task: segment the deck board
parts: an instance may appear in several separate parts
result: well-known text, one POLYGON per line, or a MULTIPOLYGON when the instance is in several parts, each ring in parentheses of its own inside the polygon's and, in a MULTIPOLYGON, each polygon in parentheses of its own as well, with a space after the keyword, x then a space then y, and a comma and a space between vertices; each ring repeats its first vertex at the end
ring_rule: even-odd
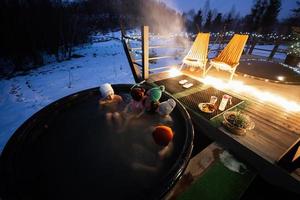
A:
MULTIPOLYGON (((230 133, 228 131, 221 127, 218 128, 221 132, 246 148, 257 155, 262 159, 266 161, 272 165, 277 166, 276 163, 281 157, 300 137, 300 113, 288 113, 279 109, 279 108, 259 102, 249 96, 241 96, 241 97, 250 101, 248 102, 252 102, 244 108, 243 112, 248 115, 254 120, 255 124, 255 128, 247 133, 246 136, 237 136, 230 133)), ((157 74, 151 76, 148 82, 153 82, 157 81, 161 79, 165 79, 169 76, 168 73, 163 73, 157 74)), ((298 181, 300 181, 300 169, 297 169, 295 172, 291 173, 291 177, 294 177, 298 181)), ((240 95, 233 93, 232 91, 228 92, 234 95, 240 95)), ((179 95, 173 95, 178 98, 179 95)))

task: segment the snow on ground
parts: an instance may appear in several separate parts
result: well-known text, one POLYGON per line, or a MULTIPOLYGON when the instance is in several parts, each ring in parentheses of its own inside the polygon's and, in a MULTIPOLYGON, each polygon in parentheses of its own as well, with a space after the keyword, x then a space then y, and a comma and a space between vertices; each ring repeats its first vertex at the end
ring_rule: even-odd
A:
POLYGON ((85 56, 84 57, 73 59, 59 63, 52 63, 31 71, 27 74, 17 76, 8 80, 0 80, 0 151, 1 153, 7 141, 17 128, 28 118, 43 107, 56 100, 72 93, 89 88, 96 87, 105 82, 112 83, 135 83, 129 67, 121 42, 118 40, 111 40, 106 42, 96 43, 77 49, 75 53, 85 56))

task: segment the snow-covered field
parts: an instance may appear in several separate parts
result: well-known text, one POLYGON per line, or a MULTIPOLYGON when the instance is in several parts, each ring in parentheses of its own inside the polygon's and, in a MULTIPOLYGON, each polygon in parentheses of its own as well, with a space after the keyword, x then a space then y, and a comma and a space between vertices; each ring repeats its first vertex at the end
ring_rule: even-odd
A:
POLYGON ((26 119, 39 110, 50 103, 62 97, 81 90, 98 86, 103 83, 107 82, 112 83, 135 83, 129 67, 121 42, 118 40, 110 40, 110 41, 99 43, 95 43, 91 45, 80 48, 74 53, 85 56, 60 63, 52 63, 31 71, 27 74, 17 76, 8 80, 0 80, 0 151, 1 153, 7 141, 14 132, 26 119))
MULTIPOLYGON (((120 40, 116 39, 120 37, 120 33, 117 32, 106 35, 100 35, 95 38, 97 42, 91 45, 87 45, 83 47, 78 47, 74 53, 84 56, 59 63, 55 63, 49 64, 35 70, 32 70, 25 74, 21 74, 8 80, 0 80, 0 153, 1 153, 7 141, 17 128, 28 118, 43 107, 56 100, 72 93, 92 87, 96 87, 105 82, 112 83, 135 83, 120 40)), ((160 49, 151 50, 150 53, 154 56, 182 54, 176 58, 162 59, 153 64, 149 64, 152 70, 156 68, 168 65, 180 64, 183 56, 188 50, 190 43, 188 45, 184 44, 186 49, 182 48, 160 49)), ((155 38, 151 40, 151 45, 165 45, 176 46, 172 40, 155 38)), ((254 50, 253 54, 263 55, 267 56, 264 51, 254 50)), ((257 48, 272 49, 273 45, 265 45, 263 46, 257 46, 257 48)), ((277 55, 276 53, 275 58, 284 59, 284 55, 277 55)), ((209 57, 215 56, 215 52, 210 52, 209 57)), ((141 58, 138 52, 136 58, 141 58)), ((138 45, 132 44, 133 47, 138 47, 138 45)), ((217 48, 215 45, 209 48, 217 48)))

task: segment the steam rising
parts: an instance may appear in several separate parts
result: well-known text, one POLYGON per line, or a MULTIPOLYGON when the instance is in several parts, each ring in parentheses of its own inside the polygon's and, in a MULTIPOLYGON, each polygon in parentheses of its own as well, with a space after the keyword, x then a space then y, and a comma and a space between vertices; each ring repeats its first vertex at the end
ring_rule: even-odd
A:
MULTIPOLYGON (((153 4, 149 3, 149 4, 146 3, 142 5, 141 11, 144 17, 144 22, 151 27, 151 32, 160 34, 165 35, 177 33, 181 33, 181 32, 185 31, 184 23, 181 14, 179 13, 175 10, 169 7, 164 3, 160 1, 156 0, 154 0, 158 3, 153 4)), ((174 2, 173 5, 175 5, 174 2)))
POLYGON ((184 55, 186 54, 186 52, 190 47, 191 43, 187 34, 184 19, 181 13, 177 12, 176 5, 173 0, 168 0, 168 7, 164 2, 157 0, 148 0, 142 2, 139 6, 139 15, 141 18, 137 20, 143 25, 149 26, 150 34, 151 34, 150 41, 150 46, 157 45, 168 46, 168 48, 158 49, 150 49, 150 57, 170 56, 174 56, 174 58, 170 58, 152 61, 150 64, 154 64, 158 67, 167 66, 174 66, 174 64, 180 64, 184 55), (179 48, 172 48, 177 47, 179 48))

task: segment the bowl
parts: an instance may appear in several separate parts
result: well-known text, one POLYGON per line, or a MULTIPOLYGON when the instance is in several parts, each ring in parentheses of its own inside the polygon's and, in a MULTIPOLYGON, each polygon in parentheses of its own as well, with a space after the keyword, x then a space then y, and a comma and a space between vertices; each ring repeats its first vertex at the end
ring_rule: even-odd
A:
POLYGON ((249 116, 235 111, 224 112, 223 117, 224 119, 222 125, 232 133, 238 135, 245 135, 248 130, 252 130, 255 126, 255 123, 251 120, 249 116))
POLYGON ((202 112, 207 113, 212 113, 216 111, 216 108, 214 104, 210 103, 202 103, 198 104, 198 107, 202 112))

